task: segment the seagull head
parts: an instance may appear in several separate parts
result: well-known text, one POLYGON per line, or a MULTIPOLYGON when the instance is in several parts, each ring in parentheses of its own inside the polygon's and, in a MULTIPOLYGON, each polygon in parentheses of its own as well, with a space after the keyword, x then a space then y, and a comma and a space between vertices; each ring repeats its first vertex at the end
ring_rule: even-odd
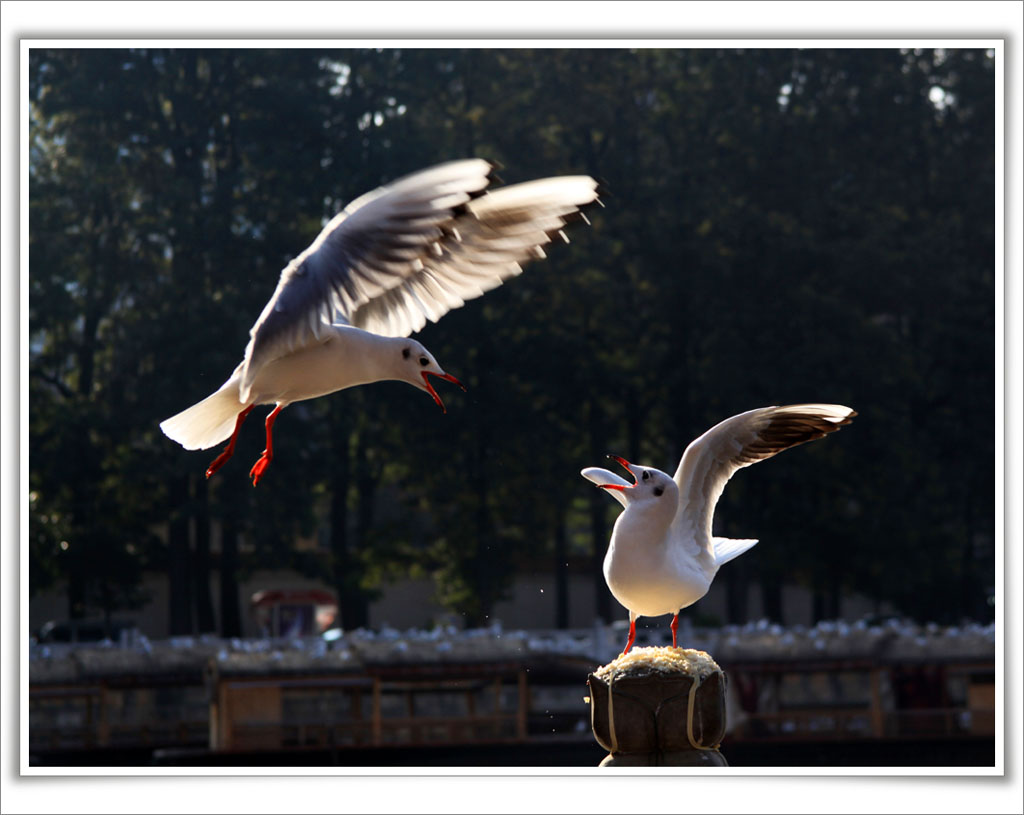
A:
POLYGON ((608 457, 618 462, 630 475, 632 483, 605 469, 593 467, 581 470, 583 476, 611 494, 625 507, 636 504, 660 505, 663 501, 674 509, 678 502, 678 488, 673 478, 665 473, 653 467, 633 464, 621 457, 609 454, 608 457))
POLYGON ((453 383, 465 391, 465 386, 455 377, 445 372, 439 365, 433 356, 422 344, 415 340, 407 339, 397 345, 399 357, 396 361, 399 373, 398 378, 430 394, 436 403, 446 412, 445 405, 430 381, 429 377, 435 377, 453 383))

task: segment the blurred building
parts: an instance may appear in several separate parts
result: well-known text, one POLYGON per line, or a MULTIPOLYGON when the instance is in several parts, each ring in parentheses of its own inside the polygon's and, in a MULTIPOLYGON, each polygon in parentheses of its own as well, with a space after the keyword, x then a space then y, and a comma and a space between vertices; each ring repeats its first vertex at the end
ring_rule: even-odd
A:
MULTIPOLYGON (((296 634, 317 633, 345 621, 333 619, 337 613, 337 599, 331 586, 290 571, 257 570, 240 582, 244 636, 260 636, 269 631, 281 632, 280 625, 297 625, 296 634)), ((437 622, 461 622, 436 600, 434 583, 429 579, 403 579, 382 585, 379 599, 369 605, 369 626, 376 629, 386 625, 398 628, 431 627, 437 622)), ((507 627, 532 629, 553 627, 556 618, 557 586, 553 573, 539 569, 516 576, 509 597, 495 605, 492 617, 507 627)), ((140 609, 116 612, 119 627, 134 627, 152 639, 170 636, 168 582, 164 572, 146 573, 142 589, 148 600, 140 609)), ((597 599, 588 561, 570 562, 568 589, 569 628, 591 626, 597 615, 597 599)), ((66 599, 60 586, 29 599, 29 623, 32 633, 40 632, 44 626, 69 628, 66 599)), ((683 613, 700 623, 724 623, 728 618, 726 581, 716 581, 706 597, 683 613)), ((782 589, 784 623, 810 625, 814 623, 812 592, 793 584, 782 589)), ((841 618, 852 622, 865 616, 893 614, 893 609, 862 596, 848 595, 841 600, 841 618)), ((766 616, 759 585, 749 586, 746 599, 747 619, 759 619, 766 616)), ((210 588, 215 608, 219 608, 219 584, 213 571, 210 588)), ((626 611, 611 601, 612 615, 626 619, 626 611)), ((94 633, 102 628, 100 620, 88 620, 94 633)), ((642 624, 662 625, 663 621, 642 620, 642 624)), ((97 635, 78 639, 100 639, 97 635)))

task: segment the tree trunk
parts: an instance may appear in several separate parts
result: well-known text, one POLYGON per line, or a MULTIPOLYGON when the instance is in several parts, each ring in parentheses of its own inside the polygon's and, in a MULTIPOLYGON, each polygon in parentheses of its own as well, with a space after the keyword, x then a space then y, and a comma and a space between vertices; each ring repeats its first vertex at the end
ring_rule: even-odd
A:
POLYGON ((471 480, 475 502, 474 511, 475 540, 473 544, 473 564, 471 572, 475 579, 477 603, 466 612, 466 624, 470 627, 482 626, 488 621, 495 599, 494 583, 489 552, 495 535, 488 500, 490 490, 487 468, 490 446, 489 397, 486 372, 490 369, 490 347, 488 342, 482 340, 477 349, 477 368, 483 373, 473 390, 477 397, 474 418, 474 437, 475 443, 471 460, 471 480))
MULTIPOLYGON (((104 293, 96 288, 98 284, 89 285, 90 303, 84 316, 81 341, 77 349, 78 371, 77 395, 79 402, 75 415, 78 420, 74 440, 76 480, 72 487, 74 494, 73 531, 70 539, 74 557, 68 559, 68 610, 70 619, 85 618, 92 599, 89 595, 98 590, 96 563, 105 541, 98 537, 97 505, 100 476, 97 453, 92 444, 87 420, 92 402, 98 327, 101 318, 104 293)), ((94 246, 91 254, 97 268, 102 264, 101 255, 94 246)))
POLYGON ((727 593, 727 615, 729 624, 742 624, 746 622, 748 613, 747 600, 747 582, 744 568, 740 562, 734 562, 729 569, 725 570, 727 593))
MULTIPOLYGON (((591 562, 591 571, 595 595, 595 607, 596 615, 605 625, 612 620, 611 597, 603 573, 603 562, 608 544, 609 535, 607 521, 607 498, 600 489, 590 489, 589 502, 590 528, 592 545, 591 562)), ((589 398, 587 405, 590 450, 595 452, 603 447, 604 436, 600 406, 597 400, 589 398)))
POLYGON ((195 479, 195 546, 193 562, 193 590, 195 601, 196 622, 198 633, 208 633, 216 631, 216 621, 210 587, 210 524, 207 479, 195 479))
POLYGON ((192 588, 190 578, 190 566, 191 554, 189 538, 189 527, 186 509, 188 502, 188 475, 176 475, 170 482, 169 504, 173 509, 169 528, 168 549, 169 607, 169 627, 171 636, 193 634, 192 607, 192 588))
POLYGON ((965 485, 964 495, 963 526, 960 565, 960 586, 959 601, 951 611, 949 622, 953 622, 966 617, 977 620, 985 619, 987 609, 984 594, 978 585, 975 550, 975 529, 972 496, 973 491, 969 483, 965 485))
POLYGON ((780 624, 784 623, 783 616, 782 587, 778 580, 771 579, 761 580, 761 585, 764 614, 769 619, 780 624))
POLYGON ((838 574, 833 573, 829 581, 828 608, 830 619, 840 619, 841 615, 842 583, 838 574))
POLYGON ((237 581, 239 538, 239 530, 234 521, 225 519, 222 530, 221 553, 219 575, 221 636, 226 638, 241 637, 243 632, 240 610, 239 586, 237 581))
POLYGON ((554 553, 555 563, 555 627, 561 629, 569 628, 569 580, 567 535, 564 510, 559 512, 556 519, 555 534, 555 549, 554 553))
POLYGON ((642 441, 642 428, 644 417, 639 405, 639 400, 634 386, 630 385, 625 390, 625 414, 627 433, 627 442, 628 450, 625 457, 632 463, 636 462, 640 457, 640 448, 642 441))
POLYGON ((370 462, 367 455, 368 433, 365 426, 359 436, 357 447, 356 486, 357 500, 353 547, 348 560, 350 576, 346 584, 347 590, 346 610, 354 628, 364 627, 369 624, 369 594, 362 587, 363 568, 352 554, 356 551, 364 550, 369 544, 369 537, 373 522, 376 491, 381 473, 370 462))
POLYGON ((590 521, 592 545, 591 567, 595 596, 595 605, 596 615, 606 624, 612 620, 612 598, 604 577, 603 564, 608 545, 609 533, 606 518, 607 508, 604 503, 606 499, 601 490, 595 489, 590 497, 590 521))
POLYGON ((333 400, 330 409, 332 448, 330 526, 329 546, 331 554, 332 580, 337 597, 341 626, 345 631, 367 626, 369 622, 368 605, 359 590, 361 573, 352 552, 352 541, 349 532, 349 514, 348 501, 351 479, 350 445, 351 429, 348 424, 349 419, 341 400, 333 400))
POLYGON ((81 578, 79 570, 73 567, 68 570, 68 584, 67 588, 68 612, 69 619, 74 620, 82 619, 85 615, 85 589, 83 580, 81 578))

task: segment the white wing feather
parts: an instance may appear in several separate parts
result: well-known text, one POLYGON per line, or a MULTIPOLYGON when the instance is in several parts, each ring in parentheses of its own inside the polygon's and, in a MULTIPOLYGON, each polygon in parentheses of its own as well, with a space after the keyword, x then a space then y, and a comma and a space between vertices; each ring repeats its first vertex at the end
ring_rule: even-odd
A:
POLYGON ((314 242, 283 270, 276 290, 252 328, 241 369, 240 398, 244 403, 259 367, 304 345, 325 340, 324 327, 332 322, 345 323, 382 335, 406 336, 521 272, 523 262, 543 254, 542 248, 584 206, 597 200, 597 182, 586 176, 568 176, 529 182, 485 193, 493 168, 487 161, 473 159, 447 163, 405 177, 358 197, 325 226, 314 242))
POLYGON ((826 404, 797 404, 756 409, 732 417, 714 426, 687 447, 674 476, 679 490, 679 507, 673 522, 673 536, 677 539, 696 541, 692 555, 710 554, 719 565, 749 549, 757 541, 736 541, 712 537, 712 524, 715 507, 727 483, 737 470, 773 456, 786 449, 824 436, 851 422, 856 412, 846 406, 826 404))

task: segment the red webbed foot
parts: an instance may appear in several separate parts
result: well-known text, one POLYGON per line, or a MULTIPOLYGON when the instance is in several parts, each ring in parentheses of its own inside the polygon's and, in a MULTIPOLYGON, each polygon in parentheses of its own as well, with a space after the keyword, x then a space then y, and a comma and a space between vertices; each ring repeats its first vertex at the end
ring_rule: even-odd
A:
POLYGON ((205 472, 205 477, 208 479, 222 467, 231 457, 234 451, 229 447, 222 452, 209 466, 205 472))
POLYGON ((260 459, 258 459, 251 469, 249 475, 253 482, 254 488, 265 473, 269 466, 272 456, 265 450, 260 459))
POLYGON ((272 431, 274 422, 284 405, 278 404, 272 412, 267 417, 265 422, 266 432, 266 448, 263 452, 261 457, 253 466, 250 472, 250 476, 253 480, 253 486, 256 486, 268 467, 273 457, 273 442, 272 431))
POLYGON ((232 457, 240 428, 248 415, 253 409, 255 405, 249 405, 246 409, 240 412, 237 417, 234 429, 228 444, 222 453, 210 464, 205 473, 207 480, 228 461, 232 457))

